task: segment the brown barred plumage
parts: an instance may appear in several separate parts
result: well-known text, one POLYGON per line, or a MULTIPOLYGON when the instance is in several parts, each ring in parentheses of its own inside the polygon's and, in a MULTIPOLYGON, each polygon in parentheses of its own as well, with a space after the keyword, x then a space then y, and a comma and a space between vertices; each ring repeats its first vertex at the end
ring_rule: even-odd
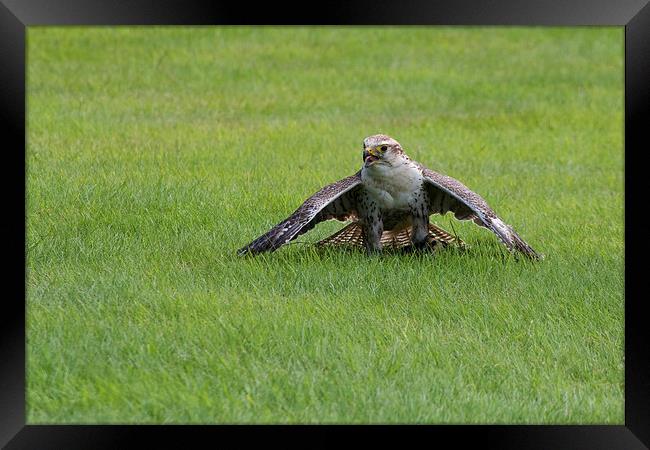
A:
POLYGON ((492 231, 506 246, 511 251, 516 251, 533 260, 543 259, 543 257, 534 250, 516 233, 512 227, 501 220, 482 197, 454 178, 438 173, 418 164, 424 177, 426 187, 433 206, 430 210, 430 214, 445 214, 449 211, 453 212, 456 218, 460 220, 471 220, 476 224, 492 231))
MULTIPOLYGON (((349 224, 337 232, 323 239, 316 244, 318 246, 346 246, 360 248, 365 247, 362 225, 358 220, 349 224)), ((384 231, 381 237, 381 242, 384 248, 399 249, 412 246, 411 236, 413 230, 408 226, 400 229, 384 231)), ((429 223, 429 230, 427 238, 427 244, 432 247, 437 244, 447 245, 454 244, 463 247, 465 244, 461 239, 453 236, 436 225, 429 223)))
POLYGON ((361 182, 359 172, 353 175, 326 186, 321 189, 310 197, 290 216, 244 247, 238 250, 239 255, 260 253, 268 251, 273 251, 311 229, 318 223, 324 220, 335 219, 343 221, 356 218, 356 194, 355 189, 361 182))

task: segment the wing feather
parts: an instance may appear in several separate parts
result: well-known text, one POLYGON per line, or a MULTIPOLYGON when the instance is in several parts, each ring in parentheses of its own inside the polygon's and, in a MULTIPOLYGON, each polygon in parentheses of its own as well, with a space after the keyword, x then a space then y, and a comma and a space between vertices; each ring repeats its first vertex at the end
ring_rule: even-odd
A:
POLYGON ((280 222, 269 231, 237 251, 240 256, 249 253, 255 254, 269 251, 273 251, 311 229, 319 222, 331 219, 344 220, 356 218, 356 210, 355 189, 361 182, 360 171, 355 174, 324 187, 310 197, 292 214, 286 219, 280 222))
POLYGON ((516 233, 512 227, 501 220, 482 197, 454 178, 440 174, 420 165, 427 187, 431 206, 430 214, 444 214, 448 211, 452 211, 458 220, 469 220, 494 232, 510 251, 518 251, 532 259, 539 259, 543 257, 535 251, 516 233))

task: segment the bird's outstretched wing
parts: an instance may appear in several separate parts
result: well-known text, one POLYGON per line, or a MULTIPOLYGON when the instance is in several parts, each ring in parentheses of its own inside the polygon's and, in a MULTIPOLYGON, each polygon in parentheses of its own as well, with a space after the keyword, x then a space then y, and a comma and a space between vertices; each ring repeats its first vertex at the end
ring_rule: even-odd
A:
POLYGON ((510 251, 518 251, 532 259, 539 259, 543 257, 535 251, 515 232, 511 226, 503 222, 489 206, 483 198, 452 177, 440 174, 420 165, 429 197, 430 205, 429 214, 445 214, 449 211, 453 212, 456 218, 460 220, 469 220, 494 232, 510 251))
POLYGON ((313 228, 316 224, 325 220, 335 219, 344 221, 357 218, 356 199, 356 189, 361 183, 360 171, 355 174, 324 187, 310 197, 290 216, 275 226, 269 231, 237 251, 239 255, 260 253, 268 251, 273 251, 313 228))

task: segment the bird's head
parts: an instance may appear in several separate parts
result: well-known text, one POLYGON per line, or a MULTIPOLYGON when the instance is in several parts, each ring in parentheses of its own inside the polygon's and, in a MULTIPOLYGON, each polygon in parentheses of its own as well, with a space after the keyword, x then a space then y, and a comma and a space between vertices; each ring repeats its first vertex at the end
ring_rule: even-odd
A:
POLYGON ((379 134, 371 136, 365 138, 363 142, 363 159, 365 167, 375 166, 379 165, 390 166, 398 165, 407 157, 403 151, 401 145, 394 139, 386 135, 379 134))

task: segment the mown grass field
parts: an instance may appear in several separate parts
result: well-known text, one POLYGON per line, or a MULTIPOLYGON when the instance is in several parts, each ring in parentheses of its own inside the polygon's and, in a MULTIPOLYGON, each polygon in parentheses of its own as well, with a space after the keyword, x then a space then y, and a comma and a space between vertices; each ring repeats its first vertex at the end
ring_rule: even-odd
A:
MULTIPOLYGON (((28 28, 27 271, 27 372, 28 423, 623 423, 623 280, 623 28, 327 28, 28 28), (387 255, 369 258, 361 252, 317 251, 309 244, 292 245, 258 258, 238 258, 234 251, 285 217, 321 186, 353 173, 360 167, 362 138, 382 131, 398 139, 410 156, 433 169, 458 178, 477 192, 546 259, 538 265, 505 257, 504 248, 490 232, 458 221, 453 228, 472 247, 466 252, 444 251, 434 255, 387 255)), ((311 244, 342 226, 327 222, 298 241, 311 244)), ((451 216, 431 219, 450 230, 451 216)))

